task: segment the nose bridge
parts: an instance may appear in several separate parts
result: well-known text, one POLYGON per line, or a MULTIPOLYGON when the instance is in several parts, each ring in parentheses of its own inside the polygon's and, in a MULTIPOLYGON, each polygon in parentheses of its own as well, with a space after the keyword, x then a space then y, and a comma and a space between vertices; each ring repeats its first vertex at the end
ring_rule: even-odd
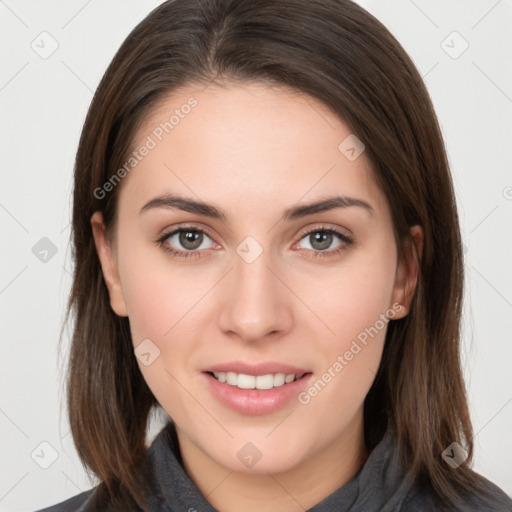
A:
POLYGON ((243 339, 256 341, 275 331, 283 331, 289 328, 291 313, 282 289, 283 286, 274 274, 275 261, 271 250, 255 244, 254 240, 246 240, 237 247, 234 263, 230 288, 223 302, 222 325, 223 330, 237 332, 243 339))

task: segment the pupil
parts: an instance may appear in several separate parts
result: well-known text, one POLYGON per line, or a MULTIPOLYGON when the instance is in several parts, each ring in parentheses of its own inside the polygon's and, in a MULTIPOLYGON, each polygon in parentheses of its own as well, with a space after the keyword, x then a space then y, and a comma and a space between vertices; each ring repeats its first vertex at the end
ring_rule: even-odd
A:
POLYGON ((332 241, 332 233, 320 231, 313 233, 310 237, 310 242, 313 248, 320 250, 326 249, 331 245, 332 241))
POLYGON ((201 245, 202 241, 202 233, 197 232, 193 231, 184 231, 180 233, 180 242, 183 247, 187 249, 192 250, 197 248, 201 245))

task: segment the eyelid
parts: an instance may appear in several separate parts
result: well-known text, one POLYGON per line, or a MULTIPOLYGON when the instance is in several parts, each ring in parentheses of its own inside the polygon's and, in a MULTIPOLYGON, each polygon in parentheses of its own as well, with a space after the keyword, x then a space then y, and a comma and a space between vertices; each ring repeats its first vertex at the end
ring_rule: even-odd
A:
POLYGON ((205 233, 207 235, 214 241, 214 236, 210 230, 206 226, 202 225, 196 225, 192 223, 182 223, 184 224, 179 224, 175 226, 169 230, 164 230, 160 236, 159 235, 159 240, 166 239, 180 231, 187 230, 187 229, 205 233))
POLYGON ((344 233, 342 232, 344 228, 342 228, 331 226, 325 223, 320 223, 312 227, 306 228, 300 232, 299 238, 302 239, 307 235, 313 232, 322 231, 333 232, 338 233, 348 239, 352 239, 352 235, 349 233, 344 233))

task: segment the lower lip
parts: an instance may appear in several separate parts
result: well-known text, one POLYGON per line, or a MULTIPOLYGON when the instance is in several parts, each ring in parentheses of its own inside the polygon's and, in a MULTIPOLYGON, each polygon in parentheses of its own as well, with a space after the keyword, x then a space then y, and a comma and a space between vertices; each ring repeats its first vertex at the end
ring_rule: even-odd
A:
POLYGON ((306 374, 301 378, 290 383, 281 386, 266 390, 250 389, 242 389, 219 381, 211 375, 207 373, 203 373, 209 387, 213 395, 224 405, 235 411, 246 414, 259 415, 271 413, 278 410, 283 407, 301 392, 306 386, 312 375, 311 373, 306 374))

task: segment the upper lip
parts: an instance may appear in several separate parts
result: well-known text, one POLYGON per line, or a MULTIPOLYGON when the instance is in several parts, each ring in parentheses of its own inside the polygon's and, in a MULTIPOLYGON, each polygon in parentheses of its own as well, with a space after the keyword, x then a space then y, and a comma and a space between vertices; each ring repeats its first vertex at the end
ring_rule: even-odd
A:
POLYGON ((233 362, 228 362, 212 365, 202 370, 204 372, 218 373, 219 372, 232 372, 249 375, 256 376, 279 373, 301 375, 310 372, 306 369, 283 363, 270 361, 268 362, 253 363, 241 361, 231 361, 233 362))

